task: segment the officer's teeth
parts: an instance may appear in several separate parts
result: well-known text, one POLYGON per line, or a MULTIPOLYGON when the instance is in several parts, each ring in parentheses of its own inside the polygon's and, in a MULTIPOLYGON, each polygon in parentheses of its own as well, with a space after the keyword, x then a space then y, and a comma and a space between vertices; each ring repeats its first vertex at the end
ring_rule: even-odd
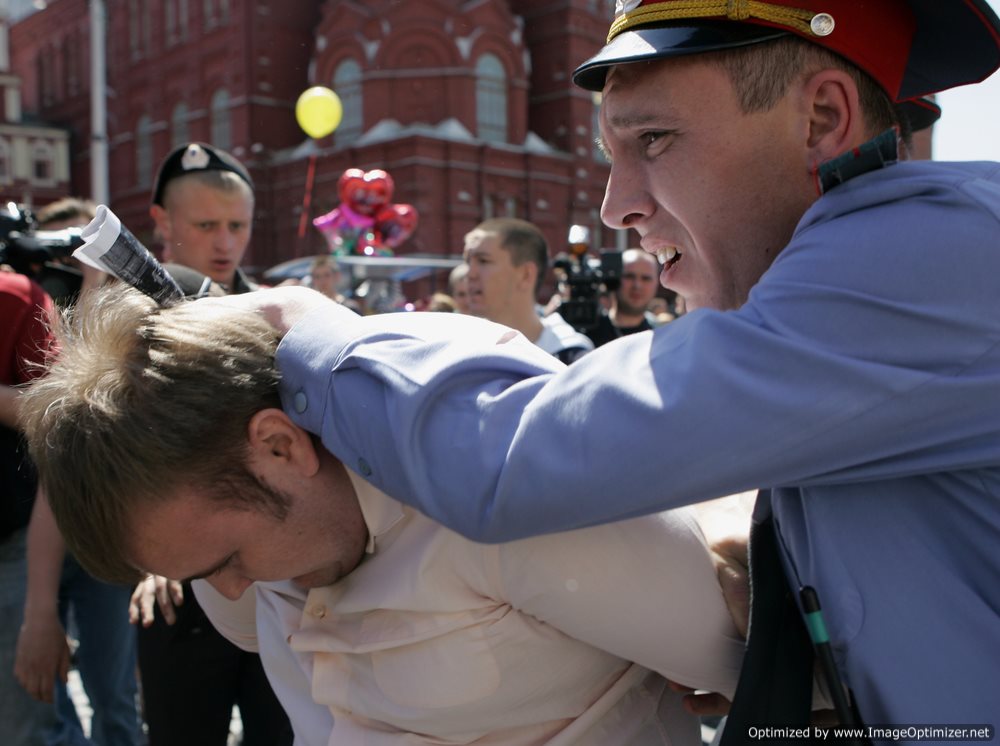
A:
POLYGON ((672 247, 668 247, 657 251, 657 258, 661 264, 665 264, 673 260, 677 254, 676 248, 672 247))

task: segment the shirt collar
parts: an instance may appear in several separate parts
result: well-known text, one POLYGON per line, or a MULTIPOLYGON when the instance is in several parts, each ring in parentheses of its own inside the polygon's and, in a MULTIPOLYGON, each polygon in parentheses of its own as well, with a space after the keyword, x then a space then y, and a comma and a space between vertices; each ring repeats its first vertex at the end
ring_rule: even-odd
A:
POLYGON ((366 548, 366 553, 371 554, 375 553, 378 539, 388 533, 404 516, 404 509, 401 503, 391 498, 376 487, 351 470, 345 467, 356 493, 369 536, 366 548))

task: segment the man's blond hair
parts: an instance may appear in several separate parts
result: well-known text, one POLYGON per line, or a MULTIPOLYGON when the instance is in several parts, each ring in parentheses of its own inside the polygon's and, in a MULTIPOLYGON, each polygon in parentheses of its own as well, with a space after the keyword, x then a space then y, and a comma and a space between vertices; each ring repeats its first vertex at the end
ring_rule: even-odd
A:
POLYGON ((247 471, 247 426, 252 416, 263 408, 280 405, 277 392, 279 376, 273 360, 279 337, 259 315, 210 301, 184 302, 166 309, 121 283, 86 296, 56 324, 57 356, 46 374, 24 396, 24 426, 41 483, 69 548, 90 573, 112 582, 132 582, 140 575, 129 556, 130 523, 136 508, 172 498, 180 488, 194 488, 212 498, 241 506, 262 508, 281 518, 288 506, 247 471))

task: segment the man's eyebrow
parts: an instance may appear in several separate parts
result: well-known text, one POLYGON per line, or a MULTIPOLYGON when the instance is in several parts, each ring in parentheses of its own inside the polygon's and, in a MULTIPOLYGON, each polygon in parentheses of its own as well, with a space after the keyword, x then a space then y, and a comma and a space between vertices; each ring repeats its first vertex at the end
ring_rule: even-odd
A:
POLYGON ((234 556, 233 554, 230 554, 221 561, 209 569, 203 572, 197 573, 180 581, 183 583, 188 583, 194 580, 203 579, 212 575, 220 570, 230 563, 234 556))

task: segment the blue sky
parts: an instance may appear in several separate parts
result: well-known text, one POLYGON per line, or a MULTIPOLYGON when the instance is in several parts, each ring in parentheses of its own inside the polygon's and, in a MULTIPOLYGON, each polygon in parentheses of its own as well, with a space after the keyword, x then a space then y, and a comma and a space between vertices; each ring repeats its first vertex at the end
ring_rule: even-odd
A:
MULTIPOLYGON (((1000 73, 996 73, 986 81, 977 85, 965 86, 940 93, 937 99, 942 108, 942 117, 935 126, 933 138, 933 157, 938 160, 991 160, 1000 161, 1000 73)), ((1000 14, 1000 0, 989 0, 989 4, 1000 14)))

